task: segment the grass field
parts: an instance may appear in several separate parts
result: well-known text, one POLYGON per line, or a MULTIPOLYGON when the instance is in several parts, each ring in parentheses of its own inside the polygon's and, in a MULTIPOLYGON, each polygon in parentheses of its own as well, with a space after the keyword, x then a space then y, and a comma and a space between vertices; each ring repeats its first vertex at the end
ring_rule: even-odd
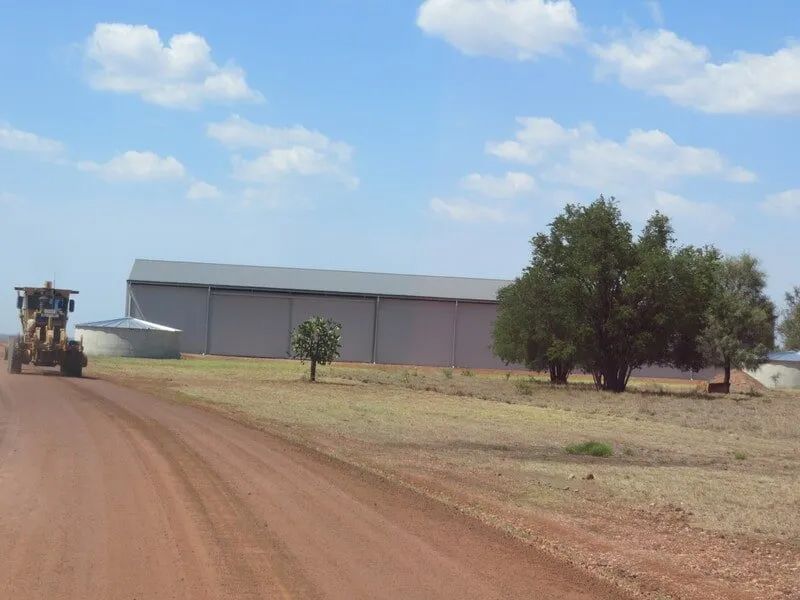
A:
POLYGON ((292 361, 192 357, 177 361, 93 359, 87 374, 111 379, 178 400, 209 407, 369 469, 446 502, 641 593, 654 597, 797 598, 800 560, 800 394, 771 392, 711 397, 697 392, 692 382, 633 381, 630 392, 619 395, 595 391, 587 381, 557 389, 524 374, 340 364, 321 368, 317 385, 304 380, 307 367, 292 361))

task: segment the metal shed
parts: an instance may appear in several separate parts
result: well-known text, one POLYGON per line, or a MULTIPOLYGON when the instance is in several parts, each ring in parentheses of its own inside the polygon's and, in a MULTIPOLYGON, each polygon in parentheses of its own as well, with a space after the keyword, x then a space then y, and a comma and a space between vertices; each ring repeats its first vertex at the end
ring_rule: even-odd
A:
POLYGON ((138 259, 134 262, 127 284, 127 315, 160 323, 182 330, 181 351, 193 353, 284 358, 288 355, 290 331, 299 323, 313 314, 329 317, 343 324, 341 359, 345 361, 485 368, 504 367, 491 351, 491 330, 496 314, 496 296, 499 289, 511 282, 503 280, 216 264, 138 259))
POLYGON ((147 358, 180 358, 180 330, 166 326, 130 317, 108 320, 76 325, 76 337, 82 340, 86 354, 90 356, 138 357, 147 358))

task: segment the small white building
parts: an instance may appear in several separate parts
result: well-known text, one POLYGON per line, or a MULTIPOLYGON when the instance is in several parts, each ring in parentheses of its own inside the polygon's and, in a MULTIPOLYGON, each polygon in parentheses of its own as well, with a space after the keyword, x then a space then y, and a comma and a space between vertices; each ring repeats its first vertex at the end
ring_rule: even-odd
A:
POLYGON ((786 351, 771 353, 767 362, 761 365, 756 369, 747 373, 753 377, 766 387, 773 389, 800 389, 800 351, 786 351))
POLYGON ((76 325, 76 338, 82 340, 85 353, 89 356, 134 357, 147 358, 180 358, 180 330, 131 317, 76 325))

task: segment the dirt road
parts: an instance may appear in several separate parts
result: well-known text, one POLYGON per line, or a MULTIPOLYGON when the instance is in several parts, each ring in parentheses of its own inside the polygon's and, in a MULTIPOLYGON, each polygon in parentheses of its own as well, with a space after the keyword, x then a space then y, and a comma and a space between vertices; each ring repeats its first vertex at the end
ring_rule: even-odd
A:
POLYGON ((21 377, 0 373, 0 599, 241 599, 245 598, 418 599, 617 598, 614 592, 569 567, 550 560, 533 549, 427 499, 288 442, 199 409, 173 404, 99 380, 70 380, 28 367, 21 377))

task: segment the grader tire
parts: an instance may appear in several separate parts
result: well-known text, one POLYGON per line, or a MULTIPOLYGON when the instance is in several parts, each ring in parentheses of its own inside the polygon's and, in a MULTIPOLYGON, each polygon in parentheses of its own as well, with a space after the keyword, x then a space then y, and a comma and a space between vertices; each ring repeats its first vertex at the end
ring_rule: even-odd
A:
POLYGON ((22 370, 22 358, 20 354, 16 339, 11 339, 6 350, 7 369, 10 374, 21 374, 22 370))

